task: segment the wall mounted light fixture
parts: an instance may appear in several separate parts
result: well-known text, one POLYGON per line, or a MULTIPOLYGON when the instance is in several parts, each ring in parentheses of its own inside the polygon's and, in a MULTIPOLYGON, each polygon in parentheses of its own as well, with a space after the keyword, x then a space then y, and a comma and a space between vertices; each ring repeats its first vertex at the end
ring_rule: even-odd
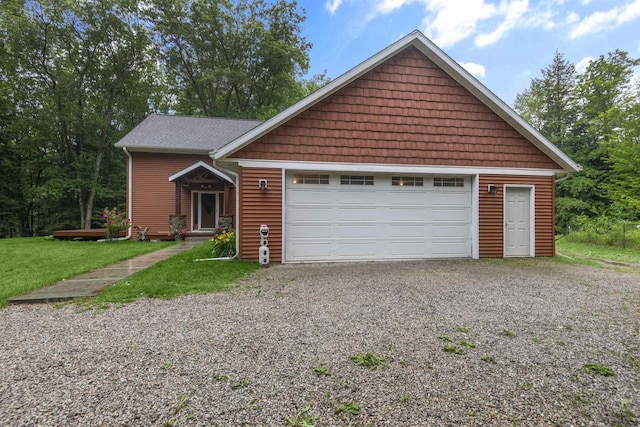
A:
POLYGON ((267 180, 265 179, 259 179, 259 187, 260 191, 266 191, 267 187, 267 180))
POLYGON ((499 189, 498 186, 491 184, 489 184, 488 187, 487 191, 491 194, 493 195, 497 194, 499 189))

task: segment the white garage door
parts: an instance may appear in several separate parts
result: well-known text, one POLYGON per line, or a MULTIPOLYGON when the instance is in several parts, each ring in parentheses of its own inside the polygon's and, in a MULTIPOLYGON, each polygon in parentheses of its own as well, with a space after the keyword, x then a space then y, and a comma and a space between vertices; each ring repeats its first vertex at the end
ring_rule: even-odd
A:
POLYGON ((472 244, 471 221, 471 177, 382 175, 377 174, 286 172, 285 213, 285 260, 294 262, 301 261, 332 261, 470 257, 472 244))

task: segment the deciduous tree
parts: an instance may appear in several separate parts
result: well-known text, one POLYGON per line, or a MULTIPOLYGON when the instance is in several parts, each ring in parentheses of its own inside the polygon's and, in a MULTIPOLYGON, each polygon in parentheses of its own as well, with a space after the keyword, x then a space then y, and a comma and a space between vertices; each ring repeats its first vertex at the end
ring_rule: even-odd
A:
POLYGON ((155 0, 154 6, 149 13, 152 19, 169 80, 176 101, 173 107, 179 113, 209 116, 267 118, 272 116, 299 99, 303 89, 300 80, 308 69, 310 44, 301 34, 305 15, 295 1, 237 0, 155 0))
POLYGON ((29 160, 40 157, 45 161, 35 174, 39 178, 23 190, 28 203, 46 205, 48 228, 70 223, 73 216, 69 210, 75 203, 81 228, 91 228, 97 198, 106 203, 115 200, 122 201, 124 193, 124 156, 113 147, 114 143, 143 118, 150 110, 156 84, 157 64, 151 39, 138 10, 137 2, 122 0, 87 0, 80 2, 65 0, 41 0, 15 3, 0 12, 0 23, 4 30, 3 44, 5 55, 1 65, 14 94, 15 120, 21 122, 22 135, 15 141, 29 160))

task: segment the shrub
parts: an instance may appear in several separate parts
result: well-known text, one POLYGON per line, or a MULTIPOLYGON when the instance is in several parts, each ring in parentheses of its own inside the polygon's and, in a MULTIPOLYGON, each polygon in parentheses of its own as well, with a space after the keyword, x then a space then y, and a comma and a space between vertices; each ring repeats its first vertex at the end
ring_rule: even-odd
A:
POLYGON ((575 219, 566 238, 568 241, 576 243, 586 243, 598 245, 636 249, 640 249, 640 223, 618 219, 602 215, 596 218, 589 218, 585 216, 580 216, 575 219))
POLYGON ((214 257, 232 257, 235 255, 236 245, 236 236, 234 230, 225 230, 216 235, 209 240, 213 243, 213 250, 212 252, 214 257))

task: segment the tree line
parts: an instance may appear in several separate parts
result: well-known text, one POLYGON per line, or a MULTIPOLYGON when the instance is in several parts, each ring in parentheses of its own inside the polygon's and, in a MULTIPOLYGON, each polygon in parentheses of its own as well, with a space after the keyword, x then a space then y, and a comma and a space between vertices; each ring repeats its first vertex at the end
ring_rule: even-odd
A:
POLYGON ((640 81, 638 71, 640 60, 633 58, 625 51, 616 50, 591 61, 582 73, 578 73, 574 64, 567 60, 562 53, 556 52, 550 65, 541 70, 541 76, 533 79, 528 88, 516 97, 515 110, 552 142, 583 167, 582 171, 557 180, 556 192, 556 220, 558 229, 564 233, 573 226, 590 218, 606 218, 611 221, 640 221, 640 81))
POLYGON ((42 235, 63 228, 88 228, 102 225, 101 207, 122 206, 125 199, 125 156, 114 144, 152 111, 205 116, 268 118, 324 83, 324 74, 305 81, 309 65, 310 44, 301 33, 306 14, 293 0, 152 0, 144 2, 132 0, 3 0, 0 21, 0 237, 42 235))

